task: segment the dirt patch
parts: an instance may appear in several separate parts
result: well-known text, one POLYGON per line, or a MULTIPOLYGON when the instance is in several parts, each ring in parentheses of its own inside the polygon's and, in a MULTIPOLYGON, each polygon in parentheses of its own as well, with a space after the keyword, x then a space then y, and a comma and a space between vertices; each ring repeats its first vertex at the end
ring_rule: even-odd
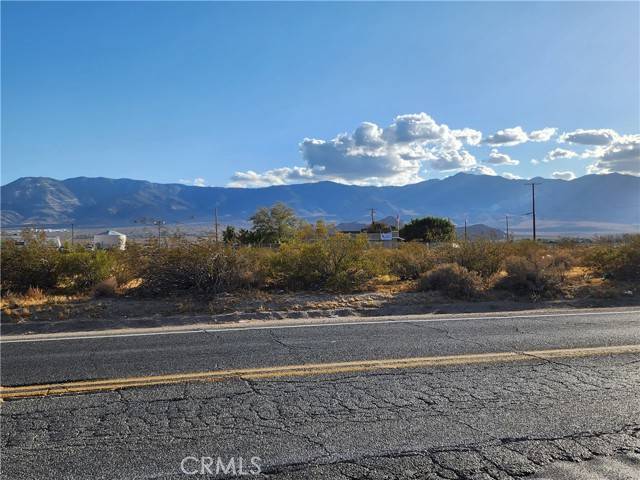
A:
POLYGON ((441 313, 445 314, 528 310, 546 308, 572 308, 607 307, 640 305, 640 292, 637 285, 613 283, 590 278, 588 274, 574 269, 570 287, 562 299, 537 301, 515 296, 509 292, 493 292, 476 301, 454 301, 437 292, 416 292, 413 282, 382 282, 374 291, 350 294, 336 294, 320 292, 293 293, 280 291, 274 292, 255 291, 207 296, 184 296, 148 299, 130 295, 122 295, 111 298, 97 298, 85 296, 55 296, 9 297, 2 300, 2 334, 40 333, 181 325, 201 323, 224 323, 248 320, 263 320, 352 316, 375 316, 441 313))

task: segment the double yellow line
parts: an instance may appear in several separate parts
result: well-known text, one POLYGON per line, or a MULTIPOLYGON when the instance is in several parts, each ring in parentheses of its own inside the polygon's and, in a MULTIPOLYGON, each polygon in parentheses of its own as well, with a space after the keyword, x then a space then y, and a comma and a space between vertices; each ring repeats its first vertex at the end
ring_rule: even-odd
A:
POLYGON ((640 344, 623 346, 507 352, 457 355, 357 361, 241 369, 120 378, 8 387, 0 387, 0 396, 1 400, 40 397, 51 395, 60 395, 105 392, 128 388, 162 385, 190 382, 217 382, 232 379, 267 379, 283 377, 297 377, 382 370, 421 368, 428 367, 525 361, 534 358, 549 360, 564 358, 601 355, 640 354, 640 344))

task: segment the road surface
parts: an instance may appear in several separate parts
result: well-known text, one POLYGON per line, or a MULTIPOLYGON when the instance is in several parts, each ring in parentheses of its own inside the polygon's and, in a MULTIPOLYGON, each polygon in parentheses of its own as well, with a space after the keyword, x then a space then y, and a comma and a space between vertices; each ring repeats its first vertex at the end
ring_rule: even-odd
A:
POLYGON ((611 478, 640 478, 640 312, 632 308, 613 311, 574 311, 569 313, 482 315, 469 318, 424 317, 256 327, 79 336, 5 337, 2 342, 2 478, 117 478, 221 478, 260 472, 254 478, 441 478, 506 479, 536 474, 536 478, 584 478, 584 471, 608 471, 611 478), (572 476, 573 461, 592 459, 572 476))

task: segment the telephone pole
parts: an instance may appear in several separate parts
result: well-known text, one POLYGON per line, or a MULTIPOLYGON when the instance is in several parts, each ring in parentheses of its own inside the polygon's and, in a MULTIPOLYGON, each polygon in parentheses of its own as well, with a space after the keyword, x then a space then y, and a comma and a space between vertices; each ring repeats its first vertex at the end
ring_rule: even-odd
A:
POLYGON ((214 213, 215 231, 215 241, 218 242, 218 212, 217 208, 218 207, 214 208, 214 213))
POLYGON ((370 209, 371 219, 371 224, 373 227, 374 223, 374 219, 375 209, 373 208, 370 209))
POLYGON ((505 215, 506 223, 506 240, 509 241, 509 215, 505 215))
POLYGON ((74 243, 74 225, 75 224, 71 223, 71 244, 73 247, 74 243))
POLYGON ((533 239, 535 242, 537 238, 536 233, 536 218, 535 197, 535 187, 536 185, 540 185, 540 183, 536 183, 533 182, 525 184, 531 186, 532 194, 532 223, 533 235, 533 239))
POLYGON ((464 224, 464 237, 465 243, 467 240, 467 220, 465 217, 464 224))

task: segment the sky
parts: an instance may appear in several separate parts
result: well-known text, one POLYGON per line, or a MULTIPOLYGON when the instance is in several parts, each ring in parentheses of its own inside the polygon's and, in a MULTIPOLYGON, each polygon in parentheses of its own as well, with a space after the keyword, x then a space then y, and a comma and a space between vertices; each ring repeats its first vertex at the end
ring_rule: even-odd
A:
POLYGON ((617 172, 640 175, 640 3, 521 3, 346 3, 2 2, 2 185, 24 176, 45 176, 61 179, 80 176, 142 179, 164 183, 250 187, 328 180, 361 185, 398 185, 465 172, 520 178, 543 177, 569 180, 590 173, 617 172))

